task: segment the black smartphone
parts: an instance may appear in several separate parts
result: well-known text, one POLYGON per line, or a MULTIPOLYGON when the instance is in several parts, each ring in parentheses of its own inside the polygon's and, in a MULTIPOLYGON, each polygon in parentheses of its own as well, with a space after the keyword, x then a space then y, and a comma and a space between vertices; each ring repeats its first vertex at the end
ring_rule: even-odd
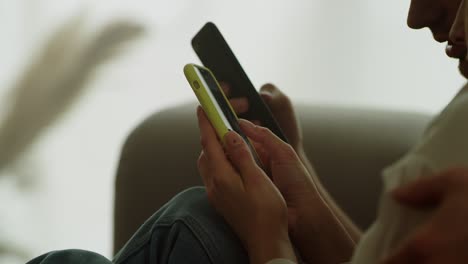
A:
POLYGON ((239 97, 246 97, 249 102, 249 111, 239 117, 251 120, 259 120, 263 126, 268 128, 281 139, 286 142, 288 141, 268 107, 262 99, 245 72, 231 49, 214 23, 208 22, 202 28, 192 39, 192 47, 204 66, 210 69, 213 73, 218 81, 228 83, 231 88, 230 96, 234 98, 239 97))

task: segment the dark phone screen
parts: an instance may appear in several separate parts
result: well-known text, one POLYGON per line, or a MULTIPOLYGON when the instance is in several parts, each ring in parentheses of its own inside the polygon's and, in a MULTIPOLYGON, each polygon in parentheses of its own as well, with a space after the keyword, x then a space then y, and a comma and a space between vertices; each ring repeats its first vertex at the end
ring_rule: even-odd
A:
POLYGON ((250 107, 248 112, 240 117, 251 120, 258 120, 284 141, 288 142, 276 121, 270 111, 268 107, 263 101, 230 48, 215 24, 208 22, 195 36, 192 40, 192 46, 198 56, 205 67, 209 68, 213 73, 218 81, 228 83, 231 87, 231 97, 247 97, 250 107))

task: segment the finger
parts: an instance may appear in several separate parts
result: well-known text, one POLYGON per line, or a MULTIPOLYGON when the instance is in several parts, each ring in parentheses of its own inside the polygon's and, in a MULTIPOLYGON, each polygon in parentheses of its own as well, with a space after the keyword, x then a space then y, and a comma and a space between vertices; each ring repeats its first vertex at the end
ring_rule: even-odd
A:
POLYGON ((268 106, 275 117, 279 124, 291 124, 286 127, 283 127, 286 136, 293 147, 298 148, 300 143, 302 140, 302 134, 299 125, 299 123, 296 117, 292 103, 288 96, 285 94, 273 84, 266 84, 261 87, 260 91, 260 95, 264 101, 268 106))
POLYGON ((262 124, 261 121, 257 120, 252 120, 251 122, 256 125, 259 126, 263 125, 262 124))
POLYGON ((270 166, 269 160, 270 162, 269 154, 263 147, 262 145, 254 141, 252 141, 258 155, 262 164, 263 164, 263 169, 266 173, 267 175, 271 175, 270 166))
POLYGON ((259 94, 265 103, 269 106, 271 105, 273 98, 273 94, 271 92, 267 91, 262 91, 262 87, 259 94))
POLYGON ((234 131, 229 131, 225 136, 226 147, 226 151, 228 155, 231 162, 235 168, 237 168, 242 178, 246 177, 246 175, 259 171, 259 168, 256 163, 247 145, 242 137, 234 131))
POLYGON ((207 191, 218 193, 222 193, 227 191, 238 190, 242 185, 241 179, 237 177, 232 176, 237 174, 229 161, 226 157, 224 150, 212 126, 203 110, 199 107, 197 111, 199 122, 203 151, 201 157, 199 160, 199 170, 203 180, 206 183, 207 191))
POLYGON ((272 84, 264 84, 260 89, 260 94, 267 104, 271 109, 271 110, 275 110, 288 111, 287 115, 292 108, 292 104, 291 101, 288 96, 287 96, 279 89, 274 85, 272 84))
POLYGON ((392 195, 399 203, 407 205, 413 207, 430 207, 436 205, 441 199, 443 194, 443 190, 441 186, 437 184, 437 181, 433 178, 429 178, 425 179, 422 179, 405 186, 399 188, 393 191, 392 195))
POLYGON ((202 108, 199 106, 197 109, 198 124, 200 129, 201 143, 205 154, 208 160, 212 162, 217 162, 221 163, 225 162, 225 157, 224 152, 222 146, 219 141, 219 140, 215 131, 202 108))
POLYGON ((434 206, 439 203, 448 188, 453 185, 454 179, 463 173, 463 170, 457 169, 451 169, 433 176, 421 178, 405 186, 398 188, 392 192, 393 197, 399 202, 414 207, 421 207, 434 206))
POLYGON ((247 112, 249 108, 249 103, 247 99, 248 98, 243 97, 241 98, 233 98, 229 100, 230 103, 236 114, 243 114, 247 112))
POLYGON ((203 151, 202 151, 198 160, 198 165, 199 173, 206 188, 206 192, 209 202, 216 208, 222 210, 223 208, 218 206, 225 195, 241 190, 243 185, 242 180, 238 177, 231 177, 234 175, 228 171, 217 172, 216 170, 213 170, 211 165, 203 151))
POLYGON ((270 83, 266 83, 268 84, 264 84, 260 89, 260 93, 263 93, 272 94, 278 91, 279 89, 274 85, 270 83))
POLYGON ((425 261, 430 258, 431 255, 436 248, 434 249, 433 236, 430 232, 430 224, 427 224, 422 227, 416 230, 397 250, 383 261, 384 264, 426 263, 425 261))
POLYGON ((270 153, 270 157, 276 160, 280 160, 284 162, 289 162, 292 160, 298 160, 297 156, 295 152, 290 145, 284 142, 268 129, 263 127, 258 126, 244 119, 239 119, 239 125, 246 135, 262 145, 265 150, 270 153))
POLYGON ((255 141, 251 140, 252 145, 253 145, 257 152, 261 151, 265 151, 262 145, 259 143, 255 141))
POLYGON ((385 264, 407 264, 422 263, 416 255, 412 254, 412 252, 408 250, 403 250, 405 251, 399 252, 386 258, 380 263, 385 264))

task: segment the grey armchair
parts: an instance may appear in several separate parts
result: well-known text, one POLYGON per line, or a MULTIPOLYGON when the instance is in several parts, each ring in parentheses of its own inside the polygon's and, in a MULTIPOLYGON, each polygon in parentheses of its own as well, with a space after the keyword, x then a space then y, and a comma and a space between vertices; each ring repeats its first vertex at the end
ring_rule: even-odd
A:
MULTIPOLYGON (((399 112, 371 109, 361 109, 329 106, 297 105, 296 109, 303 128, 305 149, 324 185, 338 203, 360 227, 365 228, 374 220, 381 184, 380 173, 382 169, 398 159, 412 146, 423 131, 431 116, 419 113, 399 112)), ((146 219, 178 192, 188 187, 202 184, 197 172, 196 163, 199 153, 199 136, 195 113, 196 103, 190 103, 156 113, 145 120, 130 134, 123 147, 116 178, 115 193, 114 234, 114 251, 118 251, 146 219)))

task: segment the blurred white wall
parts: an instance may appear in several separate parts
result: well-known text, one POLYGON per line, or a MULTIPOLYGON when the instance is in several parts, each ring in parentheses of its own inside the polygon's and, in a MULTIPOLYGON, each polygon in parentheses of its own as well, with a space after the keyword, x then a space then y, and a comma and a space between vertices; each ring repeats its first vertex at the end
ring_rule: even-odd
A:
POLYGON ((409 1, 360 0, 346 1, 313 0, 293 1, 268 0, 246 1, 172 0, 168 1, 142 0, 99 1, 69 0, 0 0, 0 102, 31 55, 52 29, 73 13, 82 11, 84 6, 90 14, 89 20, 97 26, 116 17, 125 16, 144 23, 148 28, 148 35, 121 57, 99 70, 90 90, 71 111, 39 141, 18 169, 4 173, 10 175, 26 172, 38 180, 35 189, 27 193, 6 191, 7 180, 0 178, 0 190, 11 202, 4 205, 11 218, 6 224, 15 222, 17 226, 9 231, 35 255, 54 249, 71 248, 82 248, 96 251, 106 256, 111 256, 111 247, 113 179, 120 149, 125 137, 136 124, 153 112, 168 106, 195 99, 182 74, 182 66, 189 62, 198 62, 190 46, 190 38, 208 20, 214 21, 218 25, 254 83, 258 85, 267 82, 275 83, 296 101, 323 104, 342 104, 434 113, 441 109, 462 84, 463 80, 458 73, 455 61, 446 58, 443 45, 434 42, 428 30, 414 31, 406 28, 406 13, 409 1))

